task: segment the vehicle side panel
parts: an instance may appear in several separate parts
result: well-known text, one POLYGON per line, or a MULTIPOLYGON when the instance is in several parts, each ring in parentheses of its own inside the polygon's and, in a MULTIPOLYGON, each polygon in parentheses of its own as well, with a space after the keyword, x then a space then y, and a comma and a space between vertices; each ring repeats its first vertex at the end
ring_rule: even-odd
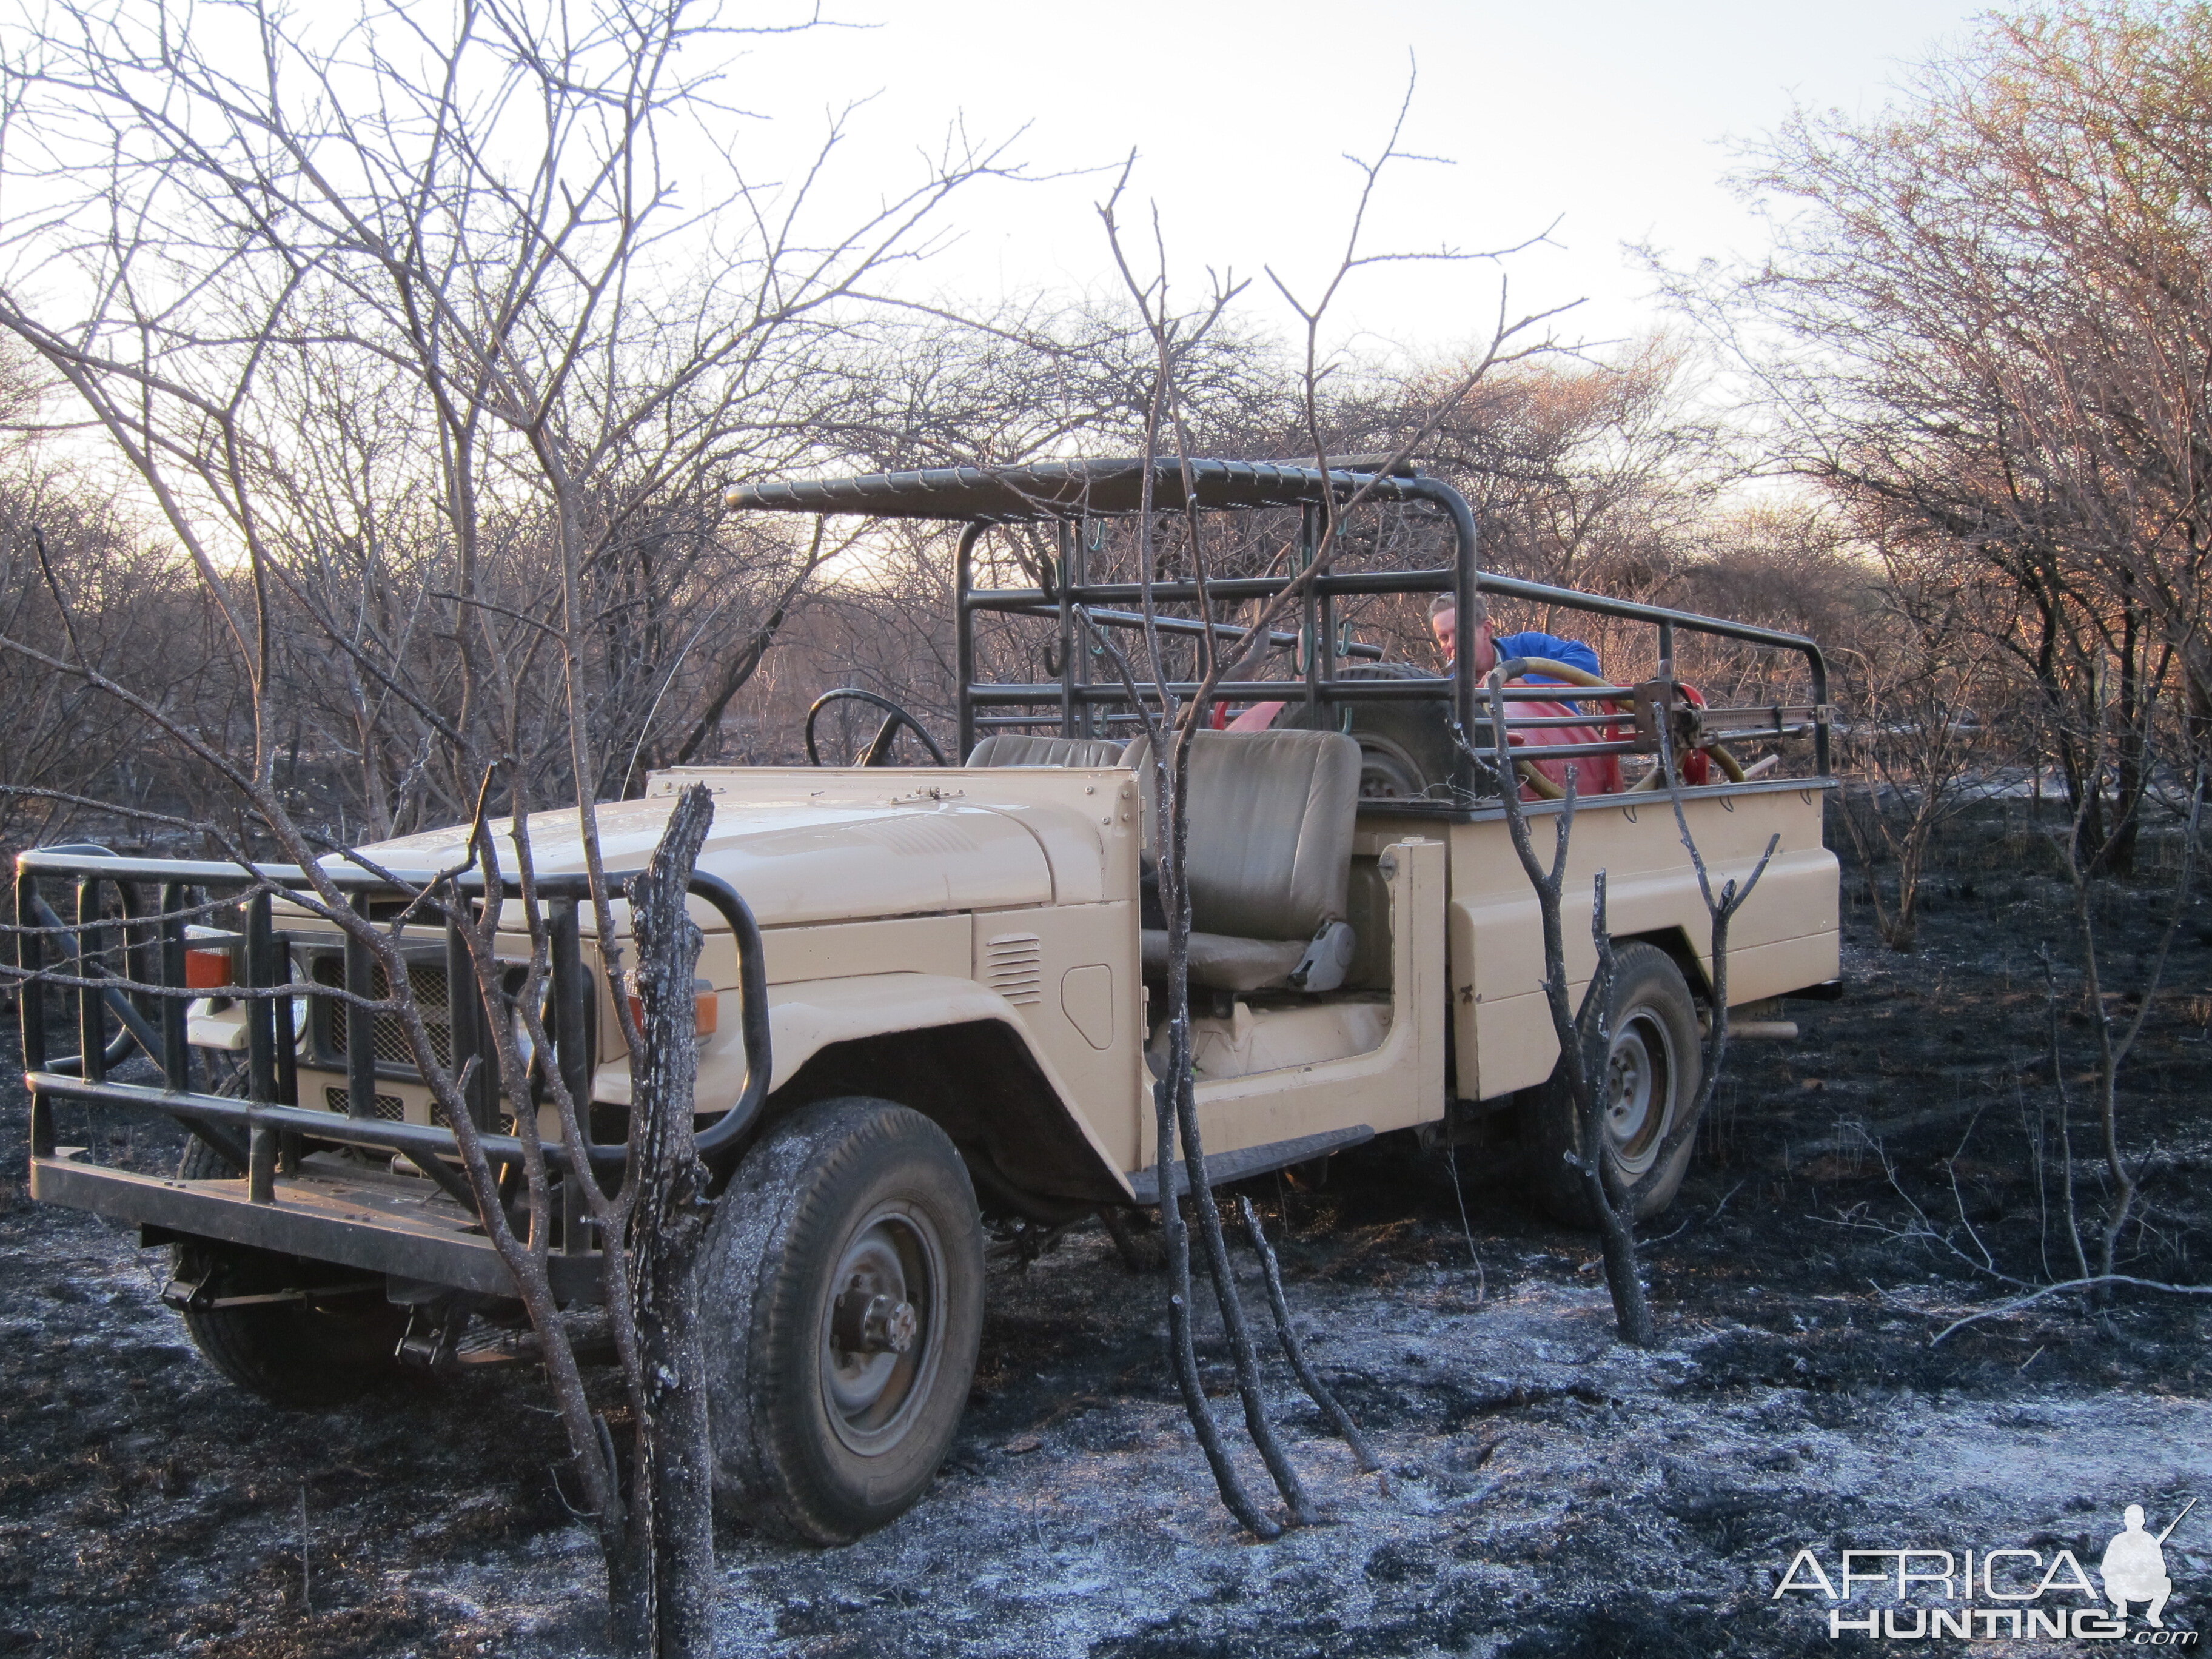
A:
POLYGON ((1070 1092, 1070 1099, 1121 1171, 1136 1169, 1143 1133, 1139 1115, 1146 1031, 1144 992, 1138 967, 1138 906, 1127 901, 1032 909, 980 912, 972 917, 973 979, 1006 999, 1070 1092))
MULTIPOLYGON (((971 932, 967 917, 953 915, 763 929, 762 945, 770 985, 879 973, 960 974, 967 969, 971 932)), ((717 991, 735 991, 738 982, 734 971, 728 983, 715 979, 717 991)))
MULTIPOLYGON (((1097 1161, 1097 1174, 1110 1180, 1123 1169, 1097 1119, 1084 1109, 1085 1097, 1036 1041, 1019 1013, 1004 997, 966 978, 898 974, 822 981, 775 988, 769 994, 775 1087, 789 1080, 811 1057, 835 1044, 880 1036, 988 1021, 1000 1023, 1021 1034, 1027 1055, 1054 1097, 1073 1108, 1066 1118, 1097 1161)), ((896 1098, 897 1079, 884 1078, 881 1092, 896 1098)))
MULTIPOLYGON (((1544 972, 1540 911, 1501 817, 1453 826, 1449 934, 1459 1097, 1492 1099, 1544 1081, 1557 1059, 1557 1042, 1540 986, 1544 972)), ((1730 1004, 1758 1001, 1837 977, 1839 951, 1837 860, 1821 843, 1822 794, 1817 787, 1753 787, 1696 793, 1686 800, 1686 814, 1717 890, 1726 879, 1747 880, 1770 836, 1780 835, 1780 846, 1758 887, 1731 927, 1730 1004)), ((1646 796, 1640 800, 1599 799, 1579 806, 1573 826, 1562 921, 1571 984, 1577 1006, 1595 966, 1590 920, 1595 872, 1607 872, 1609 928, 1617 939, 1679 930, 1709 975, 1711 924, 1667 800, 1646 796)), ((1557 809, 1531 809, 1538 854, 1549 863, 1557 809)))

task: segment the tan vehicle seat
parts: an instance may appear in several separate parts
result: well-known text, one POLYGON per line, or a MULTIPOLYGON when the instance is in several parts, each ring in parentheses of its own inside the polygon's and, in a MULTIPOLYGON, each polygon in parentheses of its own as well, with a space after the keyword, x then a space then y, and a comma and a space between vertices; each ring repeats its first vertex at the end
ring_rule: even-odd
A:
MULTIPOLYGON (((1202 732, 1194 736, 1189 761, 1187 860, 1193 909, 1188 975, 1195 987, 1234 992, 1282 988, 1319 992, 1341 985, 1356 942, 1345 918, 1361 766, 1359 744, 1340 732, 1287 730, 1250 732, 1202 732)), ((1136 768, 1146 799, 1147 846, 1158 828, 1148 738, 1139 738, 1125 752, 1121 763, 1136 768)), ((1145 976, 1156 981, 1166 975, 1167 934, 1149 927, 1141 933, 1145 976)))
POLYGON ((1118 764, 1125 745, 1120 739, 1084 739, 1003 732, 988 735, 977 743, 964 763, 970 767, 1112 767, 1118 764))

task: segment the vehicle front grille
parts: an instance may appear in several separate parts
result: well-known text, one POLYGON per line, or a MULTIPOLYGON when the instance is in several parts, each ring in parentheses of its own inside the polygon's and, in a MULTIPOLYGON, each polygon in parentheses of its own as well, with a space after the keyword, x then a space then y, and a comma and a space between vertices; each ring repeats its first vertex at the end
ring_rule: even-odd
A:
MULTIPOLYGON (((495 1133, 506 1136, 514 1136, 518 1131, 517 1119, 512 1113, 502 1111, 499 1115, 495 1133)), ((441 1127, 451 1127, 451 1121, 442 1107, 434 1102, 429 1108, 430 1120, 434 1126, 441 1127)))
MULTIPOLYGON (((399 1097, 378 1093, 373 1097, 371 1115, 379 1120, 398 1121, 404 1120, 404 1103, 399 1097)), ((343 1087, 331 1086, 325 1091, 326 1106, 331 1112, 343 1115, 348 1111, 348 1091, 343 1087)))
MULTIPOLYGON (((405 1118, 404 1103, 400 1097, 379 1093, 373 1097, 372 1117, 381 1121, 404 1121, 405 1118)), ((346 1115, 348 1098, 346 1088, 329 1085, 325 1091, 325 1105, 332 1112, 342 1115, 346 1115)), ((517 1119, 512 1113, 501 1112, 495 1133, 510 1137, 517 1133, 517 1119)), ((448 1127, 449 1121, 442 1108, 433 1103, 430 1108, 430 1121, 438 1127, 448 1127)))
MULTIPOLYGON (((441 963, 411 962, 407 966, 409 988, 423 1022, 434 1056, 441 1066, 450 1066, 453 1060, 447 969, 441 963)), ((415 1062, 398 1013, 373 1014, 370 1025, 371 1051, 378 1065, 415 1072, 415 1062)), ((322 1053, 341 1063, 349 1056, 347 1005, 336 999, 317 999, 322 1053)), ((312 963, 312 975, 316 983, 336 987, 343 986, 343 958, 337 953, 316 955, 312 963)), ((369 994, 380 1001, 390 994, 390 985, 381 964, 372 964, 369 994)))

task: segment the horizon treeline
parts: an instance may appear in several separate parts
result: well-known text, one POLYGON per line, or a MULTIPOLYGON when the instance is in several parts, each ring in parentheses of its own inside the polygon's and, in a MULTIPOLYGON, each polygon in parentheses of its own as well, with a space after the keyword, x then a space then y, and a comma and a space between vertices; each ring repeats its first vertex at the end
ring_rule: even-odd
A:
MULTIPOLYGON (((733 514, 725 493, 756 478, 1131 453, 1144 426, 1153 343, 1129 307, 1036 297, 987 315, 888 307, 866 297, 957 211, 961 186, 1016 165, 1000 150, 953 148, 924 162, 870 224, 806 232, 803 185, 767 203, 731 157, 721 194, 586 190, 602 108, 537 112, 543 190, 510 190, 404 95, 339 118, 350 77, 406 87, 400 59, 271 34, 307 79, 258 83, 210 52, 178 60, 126 8, 81 7, 74 38, 42 40, 6 64, 0 184, 51 208, 15 220, 0 244, 0 840, 12 847, 100 830, 162 844, 161 820, 222 817, 221 756, 265 779, 333 844, 379 839, 467 817, 481 787, 474 732, 496 728, 529 799, 635 794, 654 767, 794 762, 806 705, 836 684, 878 690, 950 732, 951 538, 909 528, 733 514)), ((1909 945, 1918 862, 1947 815, 1990 787, 2034 790, 2071 815, 2074 855, 2092 872, 2126 874, 2142 836, 2190 810, 2212 720, 2212 9, 2078 3, 1996 19, 1863 118, 1804 112, 1743 153, 1736 185, 1768 211, 1773 244, 1755 264, 1663 271, 1673 321, 1641 341, 1531 356, 1483 376, 1413 457, 1475 504, 1486 569, 1810 634, 1832 660, 1845 828, 1888 877, 1884 934, 1909 945)), ((1217 312, 1179 370, 1194 451, 1283 460, 1391 451, 1424 421, 1462 363, 1339 356, 1309 414, 1304 355, 1243 304, 1217 312)), ((1352 620, 1364 639, 1419 660, 1419 618, 1382 610, 1352 620)), ((1596 640, 1615 678, 1652 669, 1626 636, 1596 640)), ((1686 677, 1731 683, 1758 669, 1719 655, 1681 664, 1686 677)), ((620 28, 578 47, 620 73, 620 28)), ((670 81, 661 118, 702 122, 670 81)))

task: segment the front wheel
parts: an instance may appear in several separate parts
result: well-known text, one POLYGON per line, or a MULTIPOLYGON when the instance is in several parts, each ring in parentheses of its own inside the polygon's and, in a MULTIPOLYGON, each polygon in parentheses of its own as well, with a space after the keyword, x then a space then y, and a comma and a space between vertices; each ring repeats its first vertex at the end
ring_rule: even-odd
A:
POLYGON ((980 1338, 983 1274, 981 1229, 973 1188, 958 1154, 939 1127, 921 1114, 882 1100, 848 1097, 812 1103, 775 1127, 741 1164, 711 1223, 699 1272, 718 1507, 777 1534, 830 1545, 848 1542, 893 1519, 921 1497, 950 1447, 971 1387, 980 1338))
MULTIPOLYGON (((362 1285, 364 1276, 243 1245, 195 1239, 173 1247, 173 1278, 203 1292, 183 1308, 184 1323, 202 1355, 229 1381, 281 1407, 312 1409, 338 1404, 392 1377, 398 1371, 397 1346, 406 1328, 408 1311, 386 1301, 380 1284, 362 1285)), ((214 1150, 195 1136, 179 1160, 179 1180, 232 1178, 238 1173, 214 1150)))
MULTIPOLYGON (((1655 945, 1639 942, 1619 946, 1607 1025, 1612 1036, 1601 1087, 1605 1158, 1624 1187, 1652 1176, 1664 1140, 1695 1103, 1701 1081, 1701 1048, 1695 1008, 1687 984, 1674 961, 1655 945)), ((1544 1211, 1565 1224, 1585 1229, 1595 1226, 1583 1174, 1565 1159, 1580 1152, 1581 1136, 1571 1092, 1557 1071, 1549 1081, 1529 1093, 1523 1105, 1523 1139, 1531 1154, 1534 1192, 1544 1211)), ((1686 1138, 1635 1206, 1638 1220, 1656 1216, 1671 1204, 1684 1179, 1693 1147, 1686 1138)))

